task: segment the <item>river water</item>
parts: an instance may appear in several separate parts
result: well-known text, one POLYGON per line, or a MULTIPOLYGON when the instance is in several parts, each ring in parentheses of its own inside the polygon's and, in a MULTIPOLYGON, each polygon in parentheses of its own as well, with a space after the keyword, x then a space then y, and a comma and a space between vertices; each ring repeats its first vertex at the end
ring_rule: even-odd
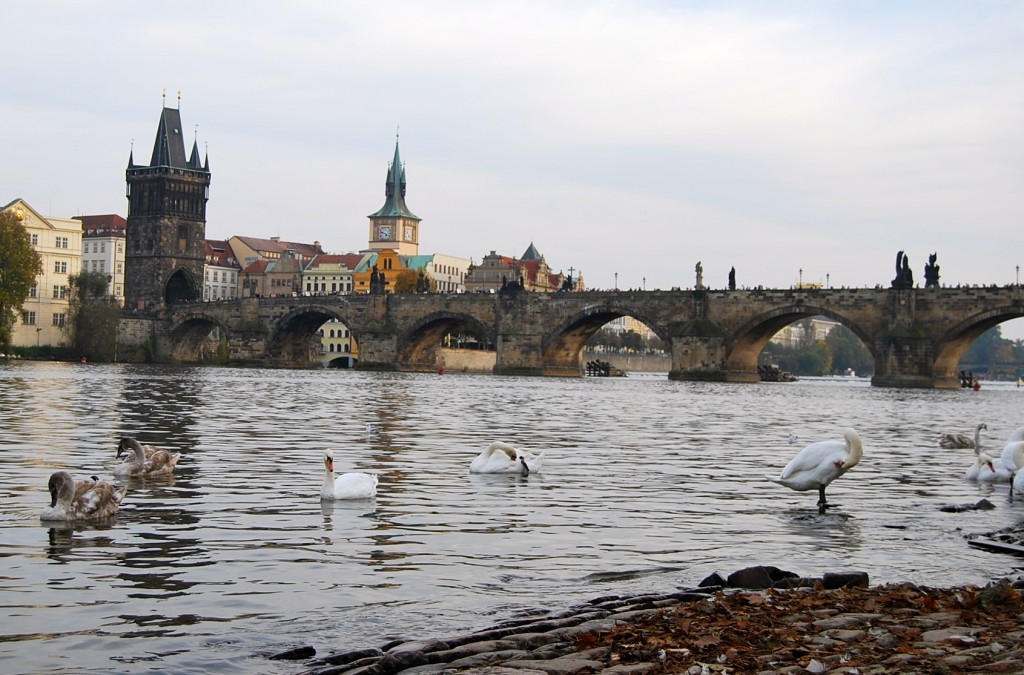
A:
POLYGON ((692 587, 708 574, 771 563, 806 576, 845 570, 867 571, 873 583, 907 580, 927 585, 979 584, 1012 572, 1020 560, 967 547, 963 534, 998 529, 1024 520, 1024 501, 1007 502, 1007 488, 967 484, 961 478, 973 451, 938 449, 939 431, 971 432, 979 420, 988 423, 988 444, 997 446, 1023 422, 1024 389, 992 383, 978 392, 874 389, 864 380, 805 380, 789 384, 682 383, 654 375, 593 379, 506 378, 483 375, 382 374, 331 370, 295 371, 13 362, 0 365, 0 462, 3 571, 0 575, 0 656, 6 672, 296 672, 296 666, 263 660, 262 655, 310 644, 321 654, 379 645, 394 638, 440 637, 476 630, 537 610, 558 610, 598 596, 692 587), (48 503, 47 478, 55 470, 110 477, 118 438, 124 434, 183 453, 174 478, 130 482, 125 504, 113 523, 62 529, 41 525, 38 512, 48 503), (814 493, 797 493, 768 481, 805 442, 839 437, 847 425, 858 429, 866 447, 863 461, 828 489, 836 508, 819 517, 814 493), (469 475, 471 459, 496 438, 547 453, 543 472, 526 477, 469 475), (323 448, 333 447, 338 469, 379 473, 378 497, 367 502, 320 504, 323 448), (996 503, 996 510, 944 513, 941 505, 976 502, 984 496, 996 503))

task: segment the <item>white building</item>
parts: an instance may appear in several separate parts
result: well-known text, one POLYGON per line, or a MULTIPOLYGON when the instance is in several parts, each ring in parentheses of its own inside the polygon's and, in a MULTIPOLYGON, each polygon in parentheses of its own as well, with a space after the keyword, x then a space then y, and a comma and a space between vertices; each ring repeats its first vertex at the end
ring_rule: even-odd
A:
POLYGON ((320 295, 351 294, 353 290, 353 274, 360 263, 368 254, 326 254, 322 253, 315 256, 304 268, 302 274, 302 294, 307 295, 320 295))
POLYGON ((239 294, 239 274, 241 270, 240 266, 234 255, 232 248, 227 241, 217 240, 206 240, 203 288, 203 301, 210 301, 236 298, 239 294))
POLYGON ((82 271, 105 274, 108 279, 108 294, 113 296, 122 307, 125 299, 124 290, 125 244, 127 221, 121 216, 114 214, 88 216, 76 216, 76 220, 81 221, 83 233, 82 258, 82 271))

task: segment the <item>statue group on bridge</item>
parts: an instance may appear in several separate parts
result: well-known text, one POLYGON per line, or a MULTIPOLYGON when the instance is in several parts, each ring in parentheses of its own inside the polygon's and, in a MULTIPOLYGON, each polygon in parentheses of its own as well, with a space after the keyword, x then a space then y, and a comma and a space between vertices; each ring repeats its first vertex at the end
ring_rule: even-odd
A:
MULTIPOLYGON (((909 258, 902 249, 897 253, 896 264, 896 276, 891 283, 891 287, 895 289, 902 290, 910 289, 914 287, 913 274, 909 265, 909 258)), ((939 266, 937 263, 937 253, 932 253, 926 266, 924 272, 926 288, 935 287, 939 287, 939 266)))
POLYGON ((370 279, 369 294, 385 294, 387 288, 386 279, 383 271, 378 271, 376 264, 372 268, 370 279))
POLYGON ((925 278, 925 288, 935 287, 935 288, 939 287, 939 266, 937 263, 937 253, 932 253, 929 257, 929 261, 926 265, 924 274, 925 278))

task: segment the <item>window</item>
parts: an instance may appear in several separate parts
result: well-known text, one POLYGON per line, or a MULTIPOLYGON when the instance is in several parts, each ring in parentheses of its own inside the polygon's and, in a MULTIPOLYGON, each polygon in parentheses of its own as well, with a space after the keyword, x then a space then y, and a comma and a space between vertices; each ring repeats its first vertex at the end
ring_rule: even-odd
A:
POLYGON ((60 285, 54 285, 53 288, 53 293, 52 297, 55 298, 59 298, 60 289, 60 285))
POLYGON ((38 284, 36 284, 31 287, 29 291, 29 298, 34 298, 38 297, 38 284))
POLYGON ((63 327, 65 324, 65 313, 53 313, 53 326, 63 327))
POLYGON ((67 261, 55 261, 54 266, 54 273, 65 274, 67 273, 67 261))
POLYGON ((56 247, 65 249, 69 248, 69 237, 56 237, 56 247))
POLYGON ((31 235, 31 242, 32 246, 38 246, 39 242, 39 238, 38 234, 34 233, 32 234, 31 235))
POLYGON ((105 261, 100 259, 99 264, 99 272, 105 272, 105 261))
POLYGON ((105 243, 101 243, 100 246, 100 251, 101 253, 105 253, 105 243))
POLYGON ((22 311, 22 320, 25 325, 36 325, 36 315, 35 311, 22 311))

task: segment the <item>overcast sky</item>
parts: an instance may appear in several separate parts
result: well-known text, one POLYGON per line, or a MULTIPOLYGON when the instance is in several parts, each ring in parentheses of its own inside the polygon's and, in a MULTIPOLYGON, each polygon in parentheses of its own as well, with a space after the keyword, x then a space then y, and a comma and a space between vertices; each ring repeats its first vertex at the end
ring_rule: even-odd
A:
POLYGON ((384 202, 384 182, 397 131, 408 180, 407 205, 422 218, 420 250, 479 260, 491 250, 518 257, 532 241, 556 271, 581 270, 589 287, 639 288, 693 287, 695 263, 702 261, 706 285, 723 288, 734 265, 739 286, 789 287, 801 281, 844 286, 889 285, 898 250, 905 250, 919 284, 928 255, 937 252, 943 284, 1015 284, 1024 255, 1024 3, 1014 1, 598 2, 152 2, 15 0, 4 3, 2 123, 5 157, 0 166, 1 203, 21 197, 44 215, 127 214, 123 173, 133 141, 136 161, 148 164, 166 87, 168 107, 180 107, 187 140, 208 150, 212 176, 207 227, 209 239, 242 235, 321 243, 330 252, 358 251, 368 244, 368 219, 384 202))

